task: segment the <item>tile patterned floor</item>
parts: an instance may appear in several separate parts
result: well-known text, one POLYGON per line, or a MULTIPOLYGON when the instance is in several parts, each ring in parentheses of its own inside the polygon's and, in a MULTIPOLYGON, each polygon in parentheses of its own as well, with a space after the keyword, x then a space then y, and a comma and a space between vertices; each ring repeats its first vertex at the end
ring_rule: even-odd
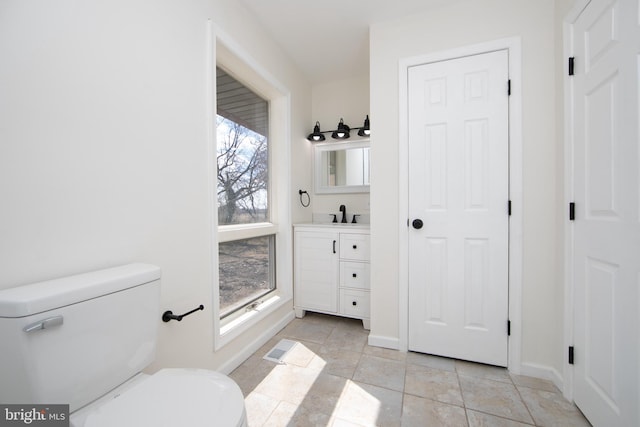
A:
POLYGON ((231 376, 240 386, 245 396, 249 427, 318 426, 344 427, 363 426, 397 426, 472 427, 487 426, 506 427, 529 426, 590 426, 574 405, 566 401, 551 382, 529 377, 510 375, 506 369, 409 352, 405 353, 366 345, 369 331, 363 330, 361 321, 309 313, 302 319, 296 319, 234 371, 231 376), (261 359, 283 337, 299 342, 280 365, 261 359))

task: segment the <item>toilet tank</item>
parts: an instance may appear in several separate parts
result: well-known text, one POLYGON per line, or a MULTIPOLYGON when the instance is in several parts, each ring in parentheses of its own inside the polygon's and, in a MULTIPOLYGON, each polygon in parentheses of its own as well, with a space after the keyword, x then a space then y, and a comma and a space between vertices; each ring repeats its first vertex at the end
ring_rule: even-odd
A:
POLYGON ((2 347, 0 354, 0 402, 28 404, 69 404, 72 412, 126 381, 151 363, 155 356, 157 330, 160 319, 160 268, 146 264, 130 264, 122 266, 4 290, 0 290, 0 340, 2 347))

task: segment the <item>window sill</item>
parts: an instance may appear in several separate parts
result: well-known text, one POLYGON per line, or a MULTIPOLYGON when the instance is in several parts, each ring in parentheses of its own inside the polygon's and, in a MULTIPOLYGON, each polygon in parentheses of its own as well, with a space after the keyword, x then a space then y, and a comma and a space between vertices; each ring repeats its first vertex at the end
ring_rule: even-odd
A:
POLYGON ((275 234, 279 231, 277 225, 270 223, 256 223, 252 224, 226 225, 218 227, 218 242, 222 243, 230 241, 246 239, 246 238, 259 237, 267 235, 275 234))
POLYGON ((220 326, 219 331, 216 335, 214 341, 214 350, 218 350, 223 347, 236 338, 270 314, 274 312, 288 302, 292 298, 281 295, 275 295, 266 300, 255 309, 248 312, 240 316, 225 324, 220 326))

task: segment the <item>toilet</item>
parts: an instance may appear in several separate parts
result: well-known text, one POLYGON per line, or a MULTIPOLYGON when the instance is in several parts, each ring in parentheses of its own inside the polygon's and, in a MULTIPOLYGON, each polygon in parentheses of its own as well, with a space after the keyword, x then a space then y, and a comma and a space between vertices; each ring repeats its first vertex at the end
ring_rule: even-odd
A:
MULTIPOLYGON (((155 359, 158 327, 161 323, 160 304, 160 268, 147 264, 130 264, 122 266, 0 291, 0 341, 3 347, 0 369, 0 402, 22 404, 69 404, 71 427, 181 426, 247 427, 243 394, 237 384, 227 376, 212 370, 167 368, 150 375, 141 372, 155 359)), ((187 328, 189 322, 179 326, 187 328)))

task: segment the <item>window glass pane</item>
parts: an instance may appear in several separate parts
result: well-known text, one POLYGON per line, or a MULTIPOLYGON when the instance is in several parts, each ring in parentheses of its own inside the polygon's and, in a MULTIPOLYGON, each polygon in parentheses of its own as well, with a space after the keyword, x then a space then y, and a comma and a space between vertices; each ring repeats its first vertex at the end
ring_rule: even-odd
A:
POLYGON ((224 317, 229 314, 275 289, 275 236, 271 235, 235 241, 219 243, 219 275, 220 297, 220 316, 224 317))
POLYGON ((217 177, 218 225, 257 223, 269 221, 268 198, 268 102, 219 68, 217 72, 217 177))

